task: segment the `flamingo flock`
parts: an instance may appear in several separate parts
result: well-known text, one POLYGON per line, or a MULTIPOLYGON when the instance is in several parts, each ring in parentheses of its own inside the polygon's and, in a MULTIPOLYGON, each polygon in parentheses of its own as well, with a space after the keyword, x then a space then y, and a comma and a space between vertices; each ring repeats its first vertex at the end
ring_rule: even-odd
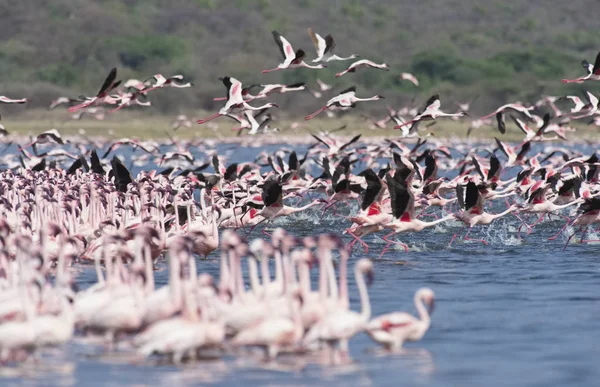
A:
MULTIPOLYGON (((469 117, 470 103, 457 104, 458 111, 443 111, 439 94, 431 95, 422 106, 387 107, 386 117, 372 120, 382 130, 392 121, 401 132, 399 139, 335 135, 347 127, 312 134, 295 148, 293 136, 263 136, 244 145, 263 148, 254 159, 243 159, 238 147, 227 154, 211 140, 145 141, 127 138, 112 141, 63 135, 55 128, 23 141, 0 128, 9 139, 0 159, 0 362, 17 363, 36 356, 39 351, 71 342, 76 337, 101 337, 107 351, 126 351, 141 359, 160 357, 176 363, 201 359, 205 352, 253 357, 252 348, 263 349, 260 357, 272 361, 281 356, 315 356, 332 365, 350 362, 350 340, 361 332, 390 351, 400 350, 405 342, 421 340, 430 327, 436 294, 425 286, 413 295, 417 316, 397 311, 373 317, 368 287, 379 258, 412 253, 416 233, 447 239, 446 249, 489 246, 486 232, 510 217, 519 225, 514 234, 523 241, 535 233, 551 242, 563 237, 565 250, 578 234, 580 243, 594 243, 594 226, 600 222, 600 161, 595 151, 582 152, 550 141, 566 141, 572 120, 598 119, 598 98, 588 91, 582 96, 545 96, 532 106, 521 102, 508 103, 471 122, 468 133, 484 126, 497 126, 499 137, 479 143, 431 138, 432 133, 422 134, 421 122, 469 117), (333 218, 334 233, 296 236, 279 227, 280 223, 302 221, 303 214, 321 223, 333 218), (524 135, 521 142, 511 145, 499 138, 507 132, 506 115, 524 135), (86 265, 95 269, 95 284, 79 290, 78 274, 86 265), (168 283, 157 288, 154 273, 163 261, 168 269, 168 283), (358 288, 360 310, 350 308, 349 275, 358 288), (212 277, 203 267, 208 259, 218 259, 219 278, 212 277), (375 244, 383 245, 377 259, 352 259, 354 254, 369 254, 375 244), (558 231, 549 235, 535 228, 543 222, 558 231), (264 145, 278 144, 280 148, 268 152, 264 145), (247 241, 253 232, 266 235, 247 241), (318 275, 312 276, 311 267, 318 266, 318 275)), ((305 83, 244 85, 239 79, 224 75, 225 96, 214 97, 225 105, 212 115, 196 121, 199 125, 226 116, 254 135, 280 131, 270 126, 275 101, 258 106, 254 100, 270 99, 278 94, 310 91, 318 98, 333 88, 319 80, 314 90, 305 83)), ((88 114, 110 106, 110 115, 133 105, 150 106, 148 95, 158 89, 194 87, 183 75, 154 75, 143 81, 132 79, 122 83, 112 68, 96 95, 53 100, 52 109, 66 103, 69 113, 88 114)), ((321 71, 327 64, 359 58, 355 53, 345 58, 334 54, 335 42, 331 34, 323 38, 311 29, 307 30, 318 56, 308 63, 303 49, 296 49, 276 30, 272 34, 284 61, 263 73, 301 68, 321 71)), ((320 114, 349 110, 361 102, 382 100, 383 96, 357 97, 354 85, 332 96, 319 110, 305 117, 305 122, 320 114)), ((361 58, 336 75, 345 79, 358 69, 389 70, 389 66, 361 58)), ((583 63, 588 75, 564 82, 581 83, 600 80, 596 64, 583 63)), ((171 129, 190 128, 194 119, 179 115, 171 129)), ((28 100, 0 96, 0 104, 25 104, 28 100)), ((418 86, 417 78, 404 72, 399 78, 418 86)))

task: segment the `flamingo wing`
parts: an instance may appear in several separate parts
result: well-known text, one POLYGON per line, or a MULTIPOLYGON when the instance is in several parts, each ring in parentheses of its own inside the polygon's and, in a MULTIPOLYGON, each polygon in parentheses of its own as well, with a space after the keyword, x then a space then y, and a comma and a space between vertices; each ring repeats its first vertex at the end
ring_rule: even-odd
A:
POLYGON ((328 34, 325 38, 326 47, 325 49, 325 53, 332 53, 334 49, 336 44, 334 39, 331 34, 328 34))
POLYGON ((282 187, 280 183, 275 179, 267 180, 263 185, 263 190, 261 194, 261 197, 265 206, 268 207, 274 204, 281 203, 282 201, 282 187))
POLYGON ((527 136, 528 136, 532 134, 532 130, 520 120, 517 118, 516 118, 511 115, 510 117, 519 129, 527 136))
POLYGON ((496 118, 498 126, 498 129, 501 134, 505 134, 506 130, 506 128, 504 120, 504 113, 505 112, 501 111, 496 114, 496 118))
POLYGON ((326 42, 320 35, 315 33, 312 29, 313 28, 308 28, 308 32, 309 36, 310 36, 315 48, 317 56, 317 59, 321 59, 327 51, 326 50, 326 42))
POLYGON ((361 135, 361 134, 354 136, 349 142, 348 142, 342 145, 339 149, 339 151, 341 151, 350 145, 354 143, 360 139, 361 135))
POLYGON ((294 57, 292 61, 290 62, 293 64, 300 64, 303 60, 305 58, 306 54, 302 49, 298 49, 296 52, 294 57))
POLYGON ((311 136, 321 143, 325 145, 328 148, 330 148, 330 145, 328 144, 323 140, 317 136, 311 133, 311 136))
POLYGON ((466 192, 464 198, 464 206, 467 211, 476 206, 478 202, 480 194, 476 184, 475 183, 471 181, 467 183, 466 188, 466 192))
POLYGON ((395 176, 393 177, 388 174, 386 176, 386 180, 391 200, 392 214, 394 218, 399 219, 409 207, 409 203, 411 196, 408 190, 406 183, 402 180, 395 176))
POLYGON ((276 31, 272 31, 272 34, 276 43, 277 44, 284 59, 284 63, 289 65, 294 58, 294 51, 292 45, 282 36, 276 31))
POLYGON ((594 75, 600 75, 600 52, 599 52, 596 57, 595 60, 593 67, 593 71, 592 69, 594 75))
POLYGON ((102 86, 96 96, 100 96, 112 89, 111 87, 114 83, 117 75, 117 68, 115 67, 113 68, 112 68, 105 80, 102 86))

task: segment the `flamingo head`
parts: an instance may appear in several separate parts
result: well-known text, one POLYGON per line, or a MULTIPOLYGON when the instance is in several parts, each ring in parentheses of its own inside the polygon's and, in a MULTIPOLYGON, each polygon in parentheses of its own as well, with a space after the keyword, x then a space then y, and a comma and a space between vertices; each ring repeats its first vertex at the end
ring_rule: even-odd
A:
POLYGON ((417 291, 417 298, 419 298, 428 305, 429 314, 432 314, 434 310, 435 300, 435 293, 429 288, 422 288, 417 291))
POLYGON ((390 69, 390 67, 387 63, 383 63, 381 67, 383 69, 387 71, 391 70, 390 69))
POLYGON ((381 95, 377 95, 374 97, 374 101, 375 100, 385 99, 385 97, 381 95))
POLYGON ((373 264, 371 260, 362 258, 356 264, 357 269, 366 276, 367 285, 371 285, 374 279, 373 270, 373 264))

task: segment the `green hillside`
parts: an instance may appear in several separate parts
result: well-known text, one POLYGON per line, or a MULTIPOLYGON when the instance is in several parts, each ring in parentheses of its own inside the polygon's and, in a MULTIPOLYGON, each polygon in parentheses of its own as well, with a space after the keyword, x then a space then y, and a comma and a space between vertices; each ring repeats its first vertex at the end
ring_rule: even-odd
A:
MULTIPOLYGON (((340 88, 356 84, 362 94, 381 93, 394 105, 437 91, 444 101, 477 99, 472 109, 483 111, 507 100, 533 101, 540 95, 581 91, 583 87, 560 84, 561 77, 580 75, 580 59, 592 60, 600 47, 597 14, 589 9, 590 2, 550 0, 505 1, 433 0, 410 1, 374 0, 327 1, 307 0, 285 1, 275 0, 20 0, 0 2, 0 94, 32 97, 32 107, 46 106, 53 96, 93 94, 111 66, 118 66, 120 78, 145 78, 156 73, 186 75, 197 87, 187 90, 160 90, 152 96, 154 112, 174 113, 194 108, 211 109, 219 105, 211 99, 225 92, 217 77, 231 74, 246 83, 307 82, 312 85, 317 77, 340 88), (281 58, 269 32, 275 28, 297 48, 304 48, 310 58, 314 56, 313 44, 306 32, 307 26, 324 35, 331 32, 337 41, 336 51, 341 55, 356 53, 378 62, 383 60, 393 68, 390 72, 367 69, 336 79, 334 74, 345 65, 337 63, 321 71, 298 70, 262 75, 259 70, 276 66, 281 58), (413 72, 421 82, 419 89, 397 77, 403 71, 413 72)), ((276 97, 285 112, 303 115, 322 102, 314 100, 309 93, 276 97)), ((384 111, 382 104, 369 108, 384 111)))

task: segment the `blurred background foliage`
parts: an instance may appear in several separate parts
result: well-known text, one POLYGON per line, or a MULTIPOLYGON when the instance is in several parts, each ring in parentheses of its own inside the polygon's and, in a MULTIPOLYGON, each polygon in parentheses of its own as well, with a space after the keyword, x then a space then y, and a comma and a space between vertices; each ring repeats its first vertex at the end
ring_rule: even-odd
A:
MULTIPOLYGON (((475 3, 469 0, 347 0, 343 1, 283 0, 20 0, 0 2, 0 93, 14 97, 29 96, 34 107, 46 106, 52 98, 94 93, 111 67, 118 66, 120 79, 144 79, 156 73, 167 75, 182 74, 197 86, 187 90, 160 90, 152 96, 154 112, 171 114, 192 109, 213 109, 220 105, 211 99, 225 93, 217 77, 231 75, 246 83, 306 82, 313 87, 317 77, 335 86, 334 92, 356 83, 360 95, 383 94, 391 105, 424 100, 430 93, 439 92, 443 101, 476 101, 471 108, 482 113, 504 102, 517 100, 532 102, 542 94, 563 94, 582 91, 582 85, 562 85, 559 79, 583 74, 580 61, 585 58, 592 62, 600 45, 598 41, 600 20, 590 9, 590 1, 534 0, 481 0, 475 3), (386 72, 368 69, 336 79, 335 73, 351 62, 337 63, 322 71, 292 70, 262 76, 260 70, 276 66, 282 60, 269 31, 277 29, 297 48, 303 48, 312 59, 314 51, 306 30, 310 26, 324 36, 329 32, 336 38, 338 54, 345 55, 355 53, 378 62, 387 62, 393 70, 386 72), (421 81, 420 88, 398 78, 400 72, 412 72, 421 81)), ((292 97, 278 96, 283 108, 299 109, 300 116, 321 103, 307 93, 292 97)), ((367 109, 385 111, 381 105, 371 104, 367 109)))

